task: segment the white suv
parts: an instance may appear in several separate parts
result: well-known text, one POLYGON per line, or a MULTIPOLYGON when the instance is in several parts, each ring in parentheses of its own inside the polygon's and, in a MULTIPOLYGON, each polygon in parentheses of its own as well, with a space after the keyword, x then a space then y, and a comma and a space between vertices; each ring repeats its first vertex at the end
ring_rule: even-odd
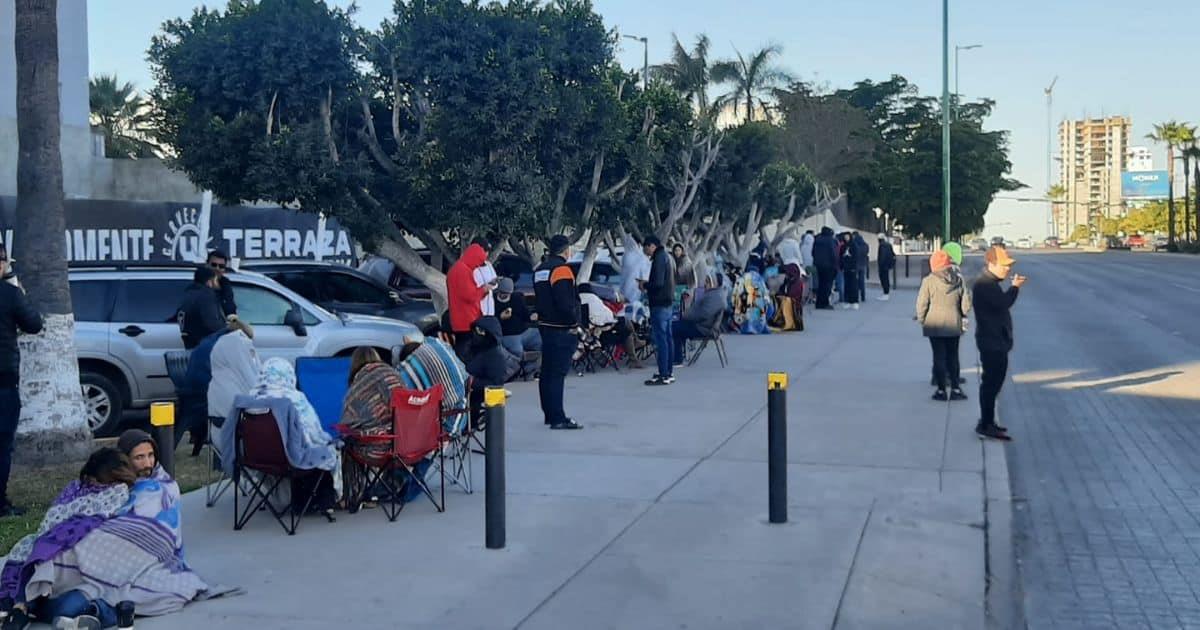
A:
MULTIPOLYGON (((148 407, 151 402, 174 399, 175 391, 166 369, 165 353, 184 349, 175 316, 185 288, 192 282, 194 267, 111 267, 103 268, 71 268, 69 276, 76 324, 75 341, 90 429, 97 434, 110 434, 118 428, 125 409, 148 407)), ((267 277, 253 272, 235 272, 226 276, 232 283, 239 317, 254 327, 254 344, 261 358, 282 357, 291 360, 304 356, 328 357, 349 355, 359 346, 375 347, 386 359, 393 348, 403 344, 405 337, 422 339, 419 330, 407 322, 363 315, 338 315, 329 312, 267 277)))

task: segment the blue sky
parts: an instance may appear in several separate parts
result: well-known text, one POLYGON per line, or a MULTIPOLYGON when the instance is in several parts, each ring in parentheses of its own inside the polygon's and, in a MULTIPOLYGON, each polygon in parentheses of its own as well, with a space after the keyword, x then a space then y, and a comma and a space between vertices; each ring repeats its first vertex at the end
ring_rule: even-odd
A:
MULTIPOLYGON (((1193 0, 1160 0, 1154 4, 1109 0, 951 0, 951 45, 983 44, 982 48, 961 53, 960 89, 967 98, 988 96, 998 102, 990 127, 1010 130, 1013 176, 1032 187, 1016 196, 1040 196, 1046 187, 1046 111, 1043 90, 1057 74, 1053 118, 1127 114, 1133 118, 1135 145, 1156 122, 1174 118, 1200 124, 1200 82, 1195 79, 1196 26, 1200 21, 1200 3, 1193 0)), ((711 36, 716 57, 733 55, 734 46, 745 52, 772 41, 784 47, 783 65, 796 75, 837 88, 864 78, 881 79, 901 73, 928 94, 941 94, 941 3, 936 0, 843 0, 822 2, 790 0, 594 0, 609 27, 650 39, 650 64, 667 58, 673 33, 688 45, 701 32, 711 36)), ((114 72, 144 89, 152 83, 144 55, 151 36, 165 19, 189 14, 198 3, 193 0, 90 0, 89 5, 89 45, 91 74, 114 72)), ((988 235, 1045 236, 1046 206, 999 199, 988 212, 988 235)), ((391 12, 392 0, 359 0, 359 22, 373 27, 391 12)), ((627 68, 642 66, 642 44, 624 39, 619 59, 627 68)), ((1164 151, 1155 147, 1156 168, 1165 168, 1164 151)))

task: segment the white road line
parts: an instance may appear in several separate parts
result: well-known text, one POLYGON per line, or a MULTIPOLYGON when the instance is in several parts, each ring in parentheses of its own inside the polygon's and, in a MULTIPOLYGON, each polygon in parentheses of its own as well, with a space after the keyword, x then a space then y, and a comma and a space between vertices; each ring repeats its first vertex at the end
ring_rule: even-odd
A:
POLYGON ((1177 288, 1183 289, 1191 292, 1200 293, 1200 288, 1197 288, 1179 284, 1172 283, 1177 288))

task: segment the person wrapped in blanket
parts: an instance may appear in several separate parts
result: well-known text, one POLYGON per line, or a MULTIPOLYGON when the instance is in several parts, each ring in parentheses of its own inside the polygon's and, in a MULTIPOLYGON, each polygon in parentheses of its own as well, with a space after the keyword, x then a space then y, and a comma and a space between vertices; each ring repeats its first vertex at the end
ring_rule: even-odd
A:
POLYGON ((105 628, 117 625, 117 605, 132 602, 138 615, 156 616, 177 612, 187 603, 233 593, 236 589, 209 585, 185 564, 178 484, 157 464, 157 446, 146 432, 131 429, 121 436, 118 449, 104 447, 91 454, 76 480, 71 481, 51 505, 37 531, 18 541, 4 561, 0 582, 0 597, 8 597, 17 602, 4 627, 25 627, 32 618, 61 627, 105 628))
POLYGON ((731 305, 733 312, 733 319, 737 332, 744 334, 769 334, 768 322, 774 315, 775 306, 762 276, 755 271, 748 271, 740 276, 733 286, 731 296, 731 305))

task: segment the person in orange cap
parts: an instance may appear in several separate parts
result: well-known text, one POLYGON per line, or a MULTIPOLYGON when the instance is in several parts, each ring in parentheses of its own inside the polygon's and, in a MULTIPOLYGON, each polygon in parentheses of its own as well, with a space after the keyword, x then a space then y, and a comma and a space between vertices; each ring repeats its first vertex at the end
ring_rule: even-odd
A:
POLYGON ((937 251, 930 258, 931 273, 923 278, 916 302, 916 320, 921 324, 923 335, 929 339, 933 357, 933 369, 936 391, 933 395, 933 400, 965 400, 966 396, 960 389, 959 342, 965 328, 965 319, 971 308, 971 296, 947 251, 937 251))
POLYGON ((1005 428, 995 423, 995 402, 1000 392, 1007 374, 1009 353, 1014 345, 1013 323, 1010 310, 1027 278, 1017 274, 1013 276, 1011 287, 1006 290, 1001 286, 1016 261, 1010 257, 1004 247, 992 246, 985 254, 986 269, 975 282, 973 288, 976 317, 976 341, 982 364, 980 395, 981 416, 975 432, 982 438, 990 438, 1005 441, 1011 440, 1005 428))

